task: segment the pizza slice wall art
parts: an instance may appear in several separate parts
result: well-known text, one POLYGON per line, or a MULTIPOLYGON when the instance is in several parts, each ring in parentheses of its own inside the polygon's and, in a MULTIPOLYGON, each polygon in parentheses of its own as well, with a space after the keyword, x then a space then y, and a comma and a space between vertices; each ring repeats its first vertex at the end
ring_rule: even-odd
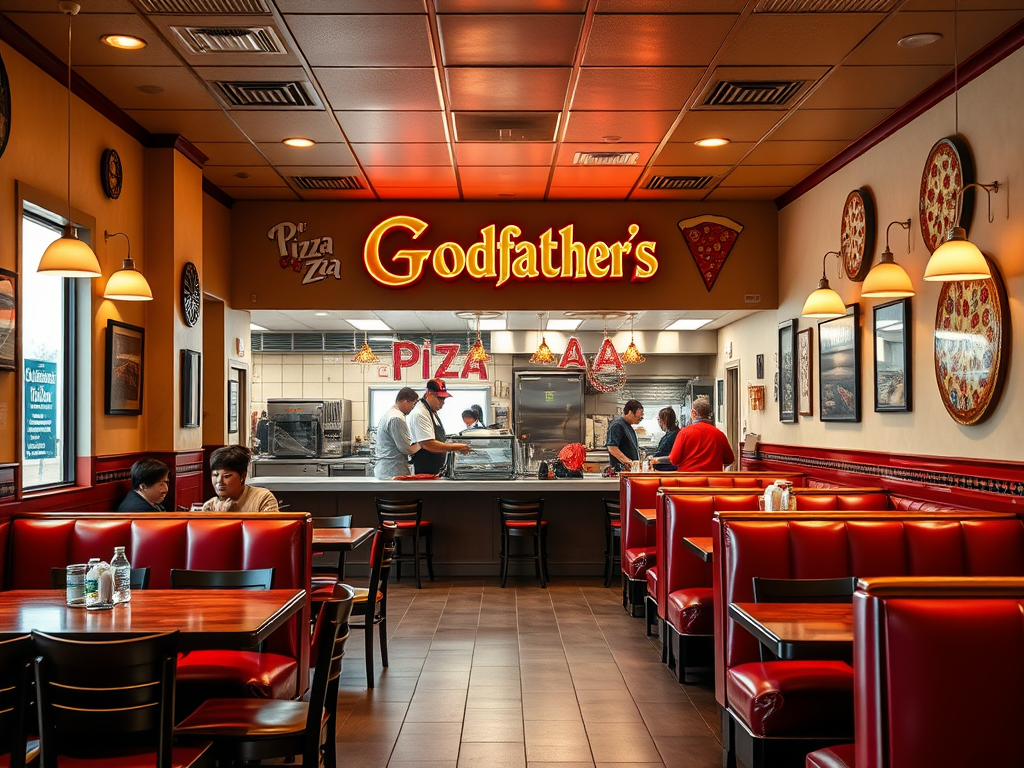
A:
POLYGON ((715 215, 702 215, 677 222, 678 226, 708 291, 712 289, 723 266, 744 227, 743 225, 729 218, 715 215))

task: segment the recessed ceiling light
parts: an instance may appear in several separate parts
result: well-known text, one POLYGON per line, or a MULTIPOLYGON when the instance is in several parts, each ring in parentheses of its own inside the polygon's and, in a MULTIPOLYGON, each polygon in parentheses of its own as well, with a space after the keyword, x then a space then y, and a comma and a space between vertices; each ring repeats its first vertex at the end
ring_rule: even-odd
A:
POLYGON ((313 147, 316 143, 310 139, 302 137, 285 138, 282 143, 289 146, 303 148, 313 147))
POLYGON ((711 322, 711 319, 689 318, 683 318, 674 322, 664 329, 669 331, 696 330, 711 322))
POLYGON ((506 319, 503 317, 500 318, 492 319, 480 319, 480 330, 485 331, 501 331, 506 330, 506 319))
POLYGON ((694 141, 695 145, 702 147, 718 147, 726 145, 730 143, 730 139, 718 137, 711 137, 694 141))
POLYGON ((250 173, 242 171, 236 173, 235 176, 240 179, 246 179, 250 177, 250 173))
POLYGON ((156 95, 164 92, 164 88, 160 86, 156 85, 148 84, 150 85, 142 85, 137 87, 139 91, 148 95, 156 95))
POLYGON ((615 135, 609 135, 601 137, 604 143, 617 143, 621 140, 621 136, 615 135))
POLYGON ((391 331, 392 329, 379 319, 346 319, 345 321, 361 331, 391 331))
POLYGON ((547 330, 562 331, 575 331, 582 322, 582 320, 570 319, 549 319, 546 326, 547 330))
POLYGON ((942 34, 933 32, 926 32, 922 33, 916 33, 908 35, 900 39, 897 43, 898 46, 904 48, 918 48, 930 45, 942 39, 942 34))
POLYGON ((250 331, 267 331, 268 329, 260 325, 254 323, 250 323, 250 331))
POLYGON ((313 313, 315 316, 320 317, 328 316, 329 313, 325 311, 318 311, 313 313))
POLYGON ((138 50, 143 48, 147 45, 146 41, 136 36, 120 34, 105 35, 100 38, 103 43, 114 48, 126 50, 138 50))

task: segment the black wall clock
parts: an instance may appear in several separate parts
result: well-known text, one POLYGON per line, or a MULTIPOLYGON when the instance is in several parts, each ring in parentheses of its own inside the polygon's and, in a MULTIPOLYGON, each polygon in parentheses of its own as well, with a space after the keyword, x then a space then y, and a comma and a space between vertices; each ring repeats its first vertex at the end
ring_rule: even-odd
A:
POLYGON ((0 58, 0 155, 2 155, 7 145, 10 134, 11 120, 11 103, 10 86, 7 72, 2 60, 0 58))
POLYGON ((199 321, 202 299, 200 283, 197 269, 193 262, 187 262, 183 268, 181 282, 181 305, 185 320, 188 326, 193 327, 199 321))
POLYGON ((118 153, 113 149, 105 149, 102 155, 100 172, 102 184, 105 194, 112 199, 117 199, 121 193, 123 175, 121 161, 118 153))

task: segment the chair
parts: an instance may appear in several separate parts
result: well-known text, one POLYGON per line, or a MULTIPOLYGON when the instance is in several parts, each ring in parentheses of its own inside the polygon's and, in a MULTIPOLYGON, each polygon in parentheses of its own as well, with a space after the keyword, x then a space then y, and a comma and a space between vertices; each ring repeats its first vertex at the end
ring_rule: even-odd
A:
POLYGON ((358 588, 354 590, 354 597, 352 615, 364 617, 362 624, 352 624, 351 628, 365 631, 364 644, 367 684, 368 689, 374 687, 373 635, 375 626, 378 627, 381 660, 383 668, 388 666, 386 613, 388 577, 393 557, 396 523, 386 522, 381 524, 374 537, 370 553, 370 575, 367 588, 358 588))
MULTIPOLYGON (((130 576, 130 586, 132 590, 148 589, 150 574, 149 566, 142 568, 132 568, 130 576)), ((66 589, 66 568, 51 567, 51 589, 66 589)))
POLYGON ((605 514, 605 587, 611 587, 616 566, 621 570, 621 530, 620 503, 618 499, 603 499, 605 514))
MULTIPOLYGON (((312 572, 314 579, 314 588, 319 585, 327 586, 327 579, 344 580, 343 564, 344 560, 341 552, 334 553, 335 557, 329 559, 327 553, 313 551, 314 558, 321 558, 318 563, 315 559, 312 568, 312 572), (327 558, 330 562, 323 562, 327 558)), ((313 529, 319 528, 324 529, 351 528, 352 514, 326 517, 312 517, 313 529)))
POLYGON ((203 570, 175 569, 171 568, 170 575, 172 588, 209 589, 235 589, 268 590, 272 588, 274 568, 239 570, 203 570))
POLYGON ((504 499, 498 498, 501 517, 501 550, 500 554, 501 578, 500 586, 504 588, 507 580, 509 561, 529 559, 535 561, 536 573, 540 580, 542 588, 546 588, 548 578, 546 542, 547 522, 542 520, 544 499, 529 501, 504 499), (532 537, 533 545, 533 554, 511 554, 511 539, 532 537))
MULTIPOLYGON (((28 635, 0 642, 0 764, 14 768, 24 768, 27 762, 35 760, 39 752, 38 741, 28 741, 26 735, 29 725, 27 715, 32 704, 31 698, 34 692, 31 682, 31 664, 33 653, 32 639, 28 635)), ((33 723, 30 728, 36 730, 33 723)))
POLYGON ((395 565, 396 580, 401 580, 401 563, 411 561, 414 565, 414 572, 417 590, 421 588, 420 571, 421 550, 420 545, 421 539, 425 541, 425 550, 422 554, 426 561, 430 581, 434 580, 432 560, 432 522, 422 520, 422 500, 397 501, 377 498, 376 503, 378 519, 381 524, 391 521, 395 522, 397 526, 393 561, 395 565), (412 554, 402 553, 401 542, 402 538, 412 538, 412 554))
POLYGON ((42 768, 56 768, 61 765, 131 768, 149 766, 164 768, 202 764, 210 742, 200 742, 187 746, 173 746, 173 716, 175 685, 175 658, 179 632, 123 640, 95 641, 67 640, 33 631, 32 638, 37 656, 34 663, 42 768))
POLYGON ((179 724, 175 734, 182 739, 211 740, 217 760, 251 761, 302 755, 302 766, 335 768, 338 688, 345 642, 349 634, 349 619, 353 605, 353 589, 338 583, 320 611, 314 633, 311 654, 315 660, 309 701, 234 699, 212 699, 205 702, 191 715, 179 724))

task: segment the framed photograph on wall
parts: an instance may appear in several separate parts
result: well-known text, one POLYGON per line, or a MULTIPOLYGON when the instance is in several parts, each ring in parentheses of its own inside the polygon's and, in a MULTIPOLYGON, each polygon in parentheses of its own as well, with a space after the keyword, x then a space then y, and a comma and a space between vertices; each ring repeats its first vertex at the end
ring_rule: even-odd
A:
POLYGON ((239 430, 239 381, 228 380, 228 401, 227 405, 228 411, 228 433, 237 433, 239 430))
POLYGON ((105 414, 110 415, 142 415, 144 359, 144 329, 139 327, 108 319, 106 331, 105 376, 105 414))
POLYGON ((789 320, 779 324, 778 329, 778 359, 779 363, 778 384, 779 420, 784 423, 793 423, 797 421, 796 384, 796 320, 789 320))
POLYGON ((912 410, 911 345, 911 305, 909 299, 901 299, 873 307, 874 373, 874 411, 879 412, 907 412, 912 410))
POLYGON ((181 382, 180 388, 181 406, 180 422, 182 428, 192 428, 200 426, 201 396, 201 352, 185 349, 180 352, 181 382))
POLYGON ((798 393, 798 414, 803 415, 813 415, 813 328, 807 328, 797 333, 797 371, 798 393))
POLYGON ((15 371, 17 366, 17 346, 18 341, 17 314, 18 310, 17 291, 17 277, 16 273, 0 268, 0 371, 15 371))
POLYGON ((716 419, 716 424, 724 424, 725 420, 724 405, 724 388, 725 384, 724 380, 720 379, 716 381, 716 390, 717 400, 716 404, 717 408, 716 419))
POLYGON ((859 306, 855 304, 847 306, 847 315, 818 323, 819 349, 819 417, 821 421, 860 422, 860 381, 859 377, 860 361, 859 306))
POLYGON ((764 354, 758 354, 755 359, 756 361, 756 380, 764 380, 764 354))

